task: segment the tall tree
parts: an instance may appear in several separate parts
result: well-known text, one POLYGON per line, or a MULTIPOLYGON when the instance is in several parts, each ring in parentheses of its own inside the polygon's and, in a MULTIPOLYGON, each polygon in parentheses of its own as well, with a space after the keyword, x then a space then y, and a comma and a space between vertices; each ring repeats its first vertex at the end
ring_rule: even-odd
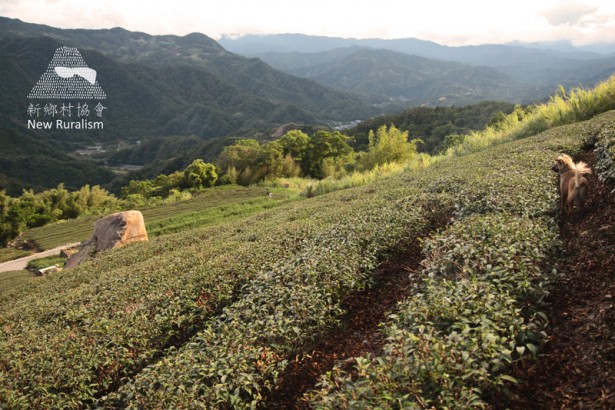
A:
POLYGON ((200 188, 214 186, 218 178, 215 165, 209 163, 205 163, 202 159, 196 159, 184 169, 184 180, 189 187, 200 188))
POLYGON ((376 133, 370 130, 369 137, 369 144, 367 153, 363 158, 363 167, 366 169, 371 169, 378 165, 395 162, 403 162, 409 159, 417 153, 417 144, 421 141, 417 139, 408 142, 408 131, 401 131, 393 125, 388 126, 383 125, 378 128, 376 133))
POLYGON ((322 178, 326 177, 323 166, 325 159, 340 157, 347 155, 353 152, 352 148, 348 145, 351 138, 337 131, 332 132, 319 130, 310 139, 301 165, 306 175, 318 178, 322 178))
POLYGON ((310 141, 310 137, 302 131, 298 130, 292 130, 288 132, 278 141, 282 147, 284 155, 289 155, 297 162, 301 162, 306 151, 310 141))

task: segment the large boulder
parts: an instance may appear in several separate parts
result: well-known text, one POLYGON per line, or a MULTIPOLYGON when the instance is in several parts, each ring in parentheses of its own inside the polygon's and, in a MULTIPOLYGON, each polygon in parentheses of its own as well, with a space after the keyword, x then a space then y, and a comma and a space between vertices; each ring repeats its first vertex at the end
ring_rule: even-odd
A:
POLYGON ((81 246, 79 251, 68 258, 63 268, 71 268, 77 266, 92 256, 99 252, 119 247, 132 242, 148 241, 148 236, 146 230, 142 213, 140 211, 132 210, 109 215, 100 219, 95 223, 93 235, 85 242, 81 246))

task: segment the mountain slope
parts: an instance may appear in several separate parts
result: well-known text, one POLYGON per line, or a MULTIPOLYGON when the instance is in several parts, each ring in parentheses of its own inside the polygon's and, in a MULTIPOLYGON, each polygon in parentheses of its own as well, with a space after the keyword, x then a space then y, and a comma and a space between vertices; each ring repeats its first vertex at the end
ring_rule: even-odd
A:
POLYGON ((100 185, 108 183, 114 178, 114 174, 109 170, 86 161, 70 157, 58 149, 50 145, 45 141, 40 141, 34 136, 18 133, 11 129, 0 127, 0 186, 0 190, 5 189, 10 196, 19 196, 23 189, 33 189, 38 191, 57 186, 58 184, 63 183, 67 189, 76 190, 87 184, 94 185, 100 185))
POLYGON ((437 61, 390 51, 355 48, 344 48, 321 53, 297 55, 266 54, 261 57, 271 64, 292 74, 312 79, 324 85, 349 91, 368 97, 374 102, 403 101, 409 105, 432 104, 452 104, 463 105, 487 99, 519 102, 531 100, 534 91, 492 68, 486 67, 475 67, 460 63, 437 61))
MULTIPOLYGON (((88 132, 86 140, 94 138, 107 139, 138 137, 150 135, 188 134, 193 133, 205 138, 231 132, 250 125, 250 121, 233 120, 233 114, 242 109, 257 113, 266 119, 267 110, 272 110, 276 105, 242 92, 207 71, 187 66, 173 66, 166 68, 153 68, 136 64, 119 63, 95 51, 84 50, 82 54, 89 65, 96 68, 99 80, 107 95, 104 105, 109 108, 104 117, 110 122, 106 126, 107 130, 96 132, 88 132), (184 117, 189 118, 207 106, 211 119, 202 114, 197 127, 188 121, 180 121, 184 117), (246 102, 244 106, 239 105, 238 100, 246 102), (227 98, 234 95, 235 100, 227 98)), ((37 75, 46 69, 46 60, 62 44, 52 39, 43 37, 32 39, 16 39, 5 41, 0 48, 2 67, 10 67, 0 82, 0 87, 3 97, 0 101, 0 105, 5 112, 10 113, 10 121, 23 127, 29 118, 25 113, 28 104, 40 102, 25 98, 33 84, 38 80, 37 75), (21 58, 25 53, 29 59, 21 58)), ((74 135, 77 140, 84 139, 85 133, 74 135)), ((303 118, 314 118, 303 111, 303 118)), ((67 138, 66 134, 62 132, 62 138, 67 138)))
MULTIPOLYGON (((107 30, 65 30, 39 25, 25 23, 0 17, 0 38, 31 38, 35 36, 51 37, 63 45, 75 46, 81 49, 91 49, 121 63, 136 63, 148 69, 165 71, 178 66, 187 66, 197 69, 191 75, 204 76, 203 84, 214 89, 213 83, 220 83, 227 87, 218 98, 225 99, 231 94, 256 105, 265 104, 266 111, 277 113, 264 118, 264 122, 274 123, 281 119, 281 123, 294 121, 290 118, 311 118, 311 122, 319 120, 344 120, 368 117, 374 112, 366 105, 349 95, 319 86, 310 81, 293 77, 273 69, 257 60, 243 57, 228 52, 212 39, 202 34, 195 33, 182 37, 170 35, 156 36, 124 30, 119 28, 107 30)), ((193 77, 190 85, 200 86, 199 80, 193 77)), ((202 103, 207 104, 208 99, 200 99, 202 103)), ((262 116, 264 109, 258 115, 262 116)))
MULTIPOLYGON (((279 34, 281 35, 245 36, 237 38, 224 37, 219 42, 229 50, 246 55, 258 56, 278 68, 292 72, 299 67, 297 60, 305 60, 317 53, 326 53, 338 48, 356 47, 387 50, 442 61, 452 61, 477 66, 486 66, 496 69, 521 85, 520 94, 530 93, 530 99, 534 101, 546 98, 561 85, 567 87, 580 85, 592 86, 610 76, 615 70, 615 59, 612 53, 608 55, 569 46, 563 50, 556 44, 539 47, 521 44, 507 45, 485 45, 452 47, 412 38, 387 40, 381 39, 350 39, 309 36, 297 34, 279 34)), ((612 45, 601 50, 615 50, 612 45)), ((304 68, 311 64, 303 64, 304 68)))
MULTIPOLYGON (((195 136, 204 139, 232 136, 268 137, 272 130, 285 123, 318 124, 369 118, 376 110, 348 93, 333 90, 306 79, 298 78, 271 68, 258 59, 242 57, 228 52, 213 40, 201 34, 183 36, 156 36, 119 29, 103 30, 64 30, 0 17, 0 127, 39 139, 58 150, 68 152, 96 143, 131 145, 154 137, 195 136), (33 100, 26 97, 46 70, 56 50, 63 46, 77 47, 88 66, 96 70, 98 82, 106 94, 101 122, 103 126, 96 129, 27 129, 34 126, 29 121, 45 122, 53 125, 59 117, 43 114, 44 105, 81 104, 87 101, 91 112, 98 101, 33 100), (38 115, 27 114, 31 107, 38 115)), ((19 164, 8 158, 5 150, 0 150, 2 179, 0 189, 10 187, 11 192, 20 191, 21 187, 49 188, 57 185, 57 178, 28 181, 27 173, 18 172, 19 164)), ((56 163, 73 160, 68 156, 54 154, 54 161, 40 160, 36 162, 56 163)), ((66 177, 69 187, 78 182, 72 176, 67 162, 66 177)), ((69 121, 80 120, 73 116, 60 118, 69 121)), ((195 152, 207 145, 195 144, 195 152)), ((91 183, 102 181, 96 177, 91 183)), ((102 170, 91 164, 92 169, 102 170)))
MULTIPOLYGON (((91 67, 96 67, 99 80, 106 92, 109 118, 115 136, 172 135, 186 135, 195 134, 205 138, 227 135, 234 132, 241 133, 251 129, 263 130, 289 121, 314 123, 320 120, 353 119, 360 115, 368 116, 370 110, 356 99, 326 89, 310 81, 293 78, 287 74, 274 72, 260 61, 244 59, 242 66, 233 74, 247 83, 242 89, 235 85, 239 80, 230 82, 204 67, 190 65, 150 66, 132 63, 121 63, 107 57, 96 51, 83 50, 82 54, 91 67), (357 108, 356 114, 351 112, 351 108, 357 108)), ((15 121, 25 122, 27 118, 23 115, 28 103, 25 97, 46 67, 47 59, 61 43, 48 38, 31 39, 9 39, 0 46, 0 58, 5 76, 0 79, 0 89, 4 93, 0 104, 6 112, 12 113, 15 121)), ((98 133, 100 137, 105 139, 105 133, 98 133)))
MULTIPOLYGON (((404 355, 402 364, 383 370, 386 377, 372 377, 365 381, 376 388, 358 392, 385 401, 389 386, 400 401, 420 400, 443 407, 442 391, 451 402, 460 389, 476 404, 504 374, 503 349, 527 352, 525 332, 542 322, 526 322, 518 307, 522 302, 534 306, 552 269, 547 257, 557 244, 554 203, 558 193, 548 165, 563 146, 576 151, 582 144, 580 136, 599 131, 613 122, 613 112, 596 121, 551 130, 547 133, 413 171, 366 186, 291 204, 241 221, 186 232, 132 245, 101 255, 72 271, 58 272, 0 297, 0 326, 5 336, 1 341, 0 403, 11 408, 27 408, 30 400, 42 407, 58 408, 70 406, 173 408, 187 404, 224 407, 268 407, 267 394, 276 390, 292 363, 310 355, 314 345, 345 326, 345 301, 351 301, 377 280, 376 266, 386 265, 393 251, 417 242, 434 244, 426 251, 425 272, 414 272, 413 278, 445 279, 424 291, 420 282, 404 288, 407 304, 431 300, 412 310, 413 305, 395 307, 405 316, 386 316, 383 328, 398 324, 398 336, 427 337, 420 358, 410 341, 388 338, 389 349, 376 350, 373 355, 404 355), (448 218, 455 209, 458 217, 429 241, 429 214, 448 218), (525 189, 519 190, 519 174, 531 170, 525 189), (455 381, 435 389, 433 379, 455 381), (416 333, 410 319, 421 320, 416 333), (459 366, 462 354, 469 366, 459 366), (60 395, 53 386, 66 386, 60 395), (409 385, 417 394, 407 394, 409 385), (410 325, 399 322, 407 317, 410 325)), ((379 359, 373 357, 346 363, 346 368, 379 359)), ((356 379, 348 377, 345 382, 320 386, 350 386, 356 379)))

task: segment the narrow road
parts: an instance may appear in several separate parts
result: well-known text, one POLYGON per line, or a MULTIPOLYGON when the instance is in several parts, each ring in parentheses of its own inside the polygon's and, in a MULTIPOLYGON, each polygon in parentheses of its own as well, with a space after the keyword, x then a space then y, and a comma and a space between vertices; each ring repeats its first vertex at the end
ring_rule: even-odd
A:
POLYGON ((54 255, 58 255, 62 250, 76 246, 81 243, 70 243, 72 244, 67 244, 45 251, 33 254, 29 256, 2 263, 0 263, 0 273, 2 272, 22 270, 25 269, 29 261, 36 259, 54 255))

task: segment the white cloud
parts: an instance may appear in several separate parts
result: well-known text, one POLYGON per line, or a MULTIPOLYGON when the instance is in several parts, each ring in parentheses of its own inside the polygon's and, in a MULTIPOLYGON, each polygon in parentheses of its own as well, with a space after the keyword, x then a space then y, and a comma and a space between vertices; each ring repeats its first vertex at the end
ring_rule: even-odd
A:
POLYGON ((565 39, 569 40, 574 44, 579 45, 595 43, 604 43, 615 42, 615 2, 601 1, 568 1, 564 2, 558 2, 550 7, 539 12, 540 15, 545 19, 548 26, 548 30, 545 34, 545 38, 550 40, 565 39))
POLYGON ((200 32, 215 38, 225 34, 305 33, 305 34, 363 38, 370 37, 393 38, 414 37, 452 45, 509 42, 514 40, 531 41, 565 39, 580 43, 594 41, 600 38, 614 40, 612 33, 615 10, 615 0, 562 1, 554 0, 519 0, 504 3, 491 0, 309 0, 230 0, 200 1, 176 0, 165 2, 138 0, 100 0, 93 2, 78 0, 0 0, 0 15, 17 18, 24 21, 64 28, 108 28, 120 26, 129 30, 146 32, 152 34, 175 34, 182 35, 192 32, 200 32))
POLYGON ((568 26, 582 25, 585 19, 591 19, 592 15, 598 10, 598 7, 577 1, 561 3, 559 3, 555 6, 545 10, 541 13, 551 25, 557 26, 562 25, 570 25, 568 26))

